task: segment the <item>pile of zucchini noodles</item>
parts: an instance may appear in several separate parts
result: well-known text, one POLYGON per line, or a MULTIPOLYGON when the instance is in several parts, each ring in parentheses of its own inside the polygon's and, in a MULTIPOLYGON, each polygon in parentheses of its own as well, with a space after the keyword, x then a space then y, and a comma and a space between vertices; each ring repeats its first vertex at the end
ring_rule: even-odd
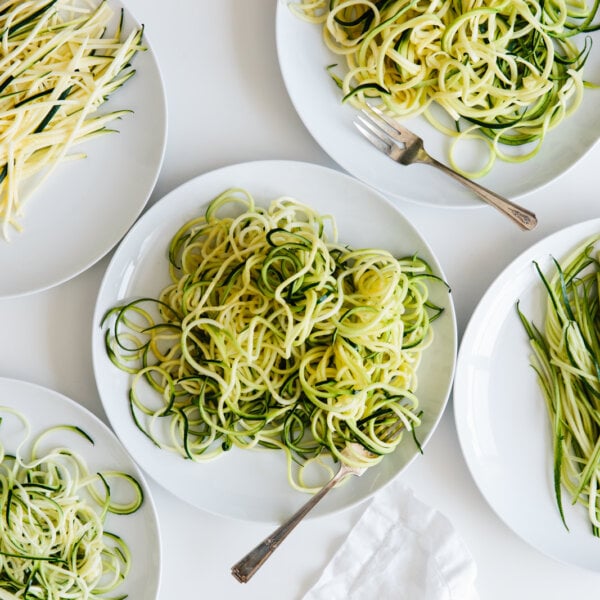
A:
POLYGON ((545 398, 553 435, 554 473, 554 490, 559 513, 566 527, 562 501, 562 487, 570 494, 573 503, 586 505, 594 534, 600 537, 600 300, 599 291, 600 265, 597 247, 600 235, 596 235, 579 246, 560 263, 554 259, 555 273, 550 277, 546 276, 536 262, 536 268, 547 292, 543 329, 539 330, 517 306, 518 313, 529 337, 533 352, 532 363, 545 398))
POLYGON ((154 298, 137 298, 110 309, 103 319, 107 352, 115 364, 133 375, 129 401, 136 424, 154 443, 195 461, 209 460, 234 446, 242 448, 264 447, 284 450, 288 458, 288 476, 293 486, 306 490, 301 471, 293 474, 294 463, 305 465, 325 455, 346 463, 373 465, 397 446, 401 437, 392 441, 381 439, 384 428, 398 421, 410 432, 421 422, 416 390, 419 360, 433 338, 431 323, 443 310, 430 300, 428 283, 441 281, 417 255, 399 259, 382 249, 351 249, 338 243, 335 222, 294 199, 280 196, 266 208, 259 206, 247 190, 231 188, 212 200, 204 214, 184 224, 171 240, 169 254, 171 283, 154 298), (372 460, 342 453, 349 442, 357 442, 375 454, 372 460))
POLYGON ((4 238, 9 240, 9 230, 20 231, 26 200, 46 179, 61 161, 82 157, 82 154, 68 154, 75 145, 110 131, 109 124, 128 112, 124 110, 98 113, 112 93, 126 83, 135 72, 130 65, 133 56, 141 49, 142 29, 138 28, 125 35, 123 31, 123 13, 112 28, 114 13, 106 0, 97 3, 96 7, 86 0, 8 0, 0 5, 0 221, 4 238))
MULTIPOLYGON (((138 481, 126 473, 111 471, 91 474, 82 455, 62 446, 42 451, 49 435, 58 431, 64 436, 67 430, 94 442, 81 428, 66 425, 50 428, 31 439, 30 425, 24 414, 8 407, 0 407, 3 419, 10 415, 19 419, 26 433, 14 454, 8 454, 3 442, 2 423, 0 419, 0 590, 0 600, 31 599, 58 600, 70 599, 80 600, 105 598, 117 590, 129 572, 131 560, 128 544, 120 536, 103 528, 107 513, 128 515, 138 510, 143 501, 143 493, 138 481), (119 480, 132 490, 131 500, 117 501, 111 489, 119 480), (31 449, 26 452, 25 443, 31 443, 31 449)), ((110 598, 126 598, 121 594, 110 598)))
POLYGON ((455 139, 450 146, 449 159, 454 168, 473 177, 485 175, 492 167, 496 157, 508 161, 525 161, 536 154, 547 131, 556 126, 580 104, 584 87, 583 70, 591 45, 590 37, 578 45, 576 35, 595 30, 600 26, 593 23, 598 5, 596 0, 588 7, 584 0, 567 1, 507 0, 300 0, 289 4, 293 11, 305 19, 322 24, 325 45, 345 62, 343 76, 332 75, 345 94, 343 99, 361 107, 377 98, 380 107, 401 120, 423 114, 438 130, 455 139), (457 159, 457 141, 474 138, 484 141, 490 159, 481 167, 467 174, 457 159), (527 144, 526 148, 509 148, 527 144))

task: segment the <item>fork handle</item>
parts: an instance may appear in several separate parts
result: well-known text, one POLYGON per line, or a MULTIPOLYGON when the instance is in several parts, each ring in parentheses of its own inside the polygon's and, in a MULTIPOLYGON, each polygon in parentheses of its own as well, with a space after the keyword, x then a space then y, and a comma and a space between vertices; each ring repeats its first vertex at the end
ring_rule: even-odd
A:
POLYGON ((246 583, 266 561, 283 541, 300 522, 306 515, 343 477, 351 472, 342 466, 333 478, 322 488, 315 494, 295 513, 231 568, 232 575, 242 583, 246 583))
POLYGON ((465 177, 432 157, 428 156, 421 161, 431 165, 441 170, 472 190, 483 200, 507 216, 524 230, 532 230, 537 224, 537 218, 534 213, 520 206, 465 177))

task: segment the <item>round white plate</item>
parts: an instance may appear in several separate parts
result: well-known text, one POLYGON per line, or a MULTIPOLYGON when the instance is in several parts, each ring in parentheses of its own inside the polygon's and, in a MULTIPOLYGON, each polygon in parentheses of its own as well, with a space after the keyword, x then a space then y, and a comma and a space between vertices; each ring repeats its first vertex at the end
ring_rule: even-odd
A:
POLYGON ((532 261, 537 261, 546 274, 552 273, 551 257, 560 260, 580 243, 600 230, 600 219, 594 219, 562 230, 535 244, 507 267, 488 289, 474 312, 465 332, 459 351, 453 395, 455 418, 461 447, 476 484, 499 517, 520 537, 545 554, 565 562, 600 571, 600 540, 592 535, 585 508, 581 505, 572 506, 567 493, 563 494, 563 505, 569 531, 565 531, 556 506, 553 485, 553 457, 550 426, 544 401, 530 362, 531 352, 529 341, 516 312, 516 301, 520 302, 521 311, 539 327, 543 327, 546 294, 532 261))
MULTIPOLYGON (((94 415, 81 405, 55 391, 34 384, 0 377, 0 406, 7 406, 22 412, 30 424, 32 437, 55 425, 75 425, 84 430, 94 441, 94 445, 75 435, 62 434, 57 443, 71 448, 82 456, 91 472, 111 470, 123 471, 135 477, 142 487, 145 501, 136 513, 124 516, 108 514, 106 520, 106 529, 119 534, 130 547, 132 560, 131 570, 126 579, 118 589, 119 593, 128 594, 130 598, 154 599, 158 597, 161 561, 160 535, 155 507, 142 474, 110 429, 94 415)), ((0 438, 6 450, 14 452, 18 444, 23 439, 24 431, 20 421, 8 414, 2 414, 3 421, 0 425, 0 438)))
MULTIPOLYGON (((87 158, 61 164, 27 201, 21 221, 23 232, 10 231, 10 242, 0 238, 0 297, 18 296, 52 287, 81 273, 101 258, 115 246, 142 211, 155 185, 163 159, 167 130, 166 100, 158 64, 145 34, 144 42, 148 49, 137 54, 131 62, 137 73, 123 87, 112 94, 102 111, 129 109, 134 111, 109 125, 119 132, 105 135, 80 145, 74 151, 86 151, 87 158)), ((125 10, 124 31, 128 32, 139 25, 129 11, 125 10)), ((117 20, 124 5, 118 0, 108 0, 117 20)))
MULTIPOLYGON (((289 515, 306 500, 307 496, 294 490, 288 483, 284 455, 274 451, 243 451, 236 448, 210 463, 194 463, 154 446, 136 427, 129 412, 128 401, 129 376, 116 368, 107 358, 100 321, 107 310, 125 299, 142 296, 156 296, 168 281, 167 250, 170 239, 180 226, 193 216, 202 214, 209 201, 227 188, 242 187, 250 191, 258 203, 266 203, 282 195, 292 196, 320 212, 335 215, 341 241, 355 247, 383 247, 399 255, 416 252, 430 262, 436 272, 441 273, 440 266, 422 237, 393 206, 367 186, 344 174, 311 164, 283 161, 259 161, 226 167, 195 178, 172 192, 150 209, 134 226, 115 253, 101 285, 93 320, 93 363, 97 384, 106 413, 114 429, 134 458, 151 477, 179 497, 210 512, 243 519, 273 522, 289 515)), ((454 370, 456 347, 456 327, 454 310, 451 299, 440 286, 433 297, 446 307, 445 313, 435 324, 435 341, 425 354, 419 371, 420 383, 417 392, 425 412, 423 425, 418 432, 420 441, 425 444, 431 435, 445 407, 454 370)), ((387 483, 416 457, 416 446, 408 435, 398 451, 361 477, 334 491, 315 509, 314 514, 324 514, 350 506, 364 499, 387 483)))
MULTIPOLYGON (((433 168, 425 165, 402 166, 396 163, 379 151, 361 136, 352 123, 357 109, 341 103, 341 93, 326 70, 327 65, 339 64, 341 70, 344 66, 343 59, 332 54, 323 43, 321 27, 304 21, 293 14, 288 7, 291 0, 279 0, 276 19, 277 52, 284 81, 291 99, 302 121, 323 150, 345 170, 387 194, 402 199, 431 205, 449 207, 474 207, 485 206, 472 193, 433 168)), ((546 184, 567 170, 593 146, 600 135, 600 104, 597 91, 586 90, 582 105, 577 112, 547 135, 543 147, 535 158, 520 164, 510 164, 498 161, 488 175, 477 180, 481 184, 513 200, 546 184)), ((419 117, 405 123, 423 138, 427 150, 437 159, 447 163, 448 139, 419 117)), ((600 73, 600 51, 594 46, 585 67, 592 79, 600 73)))

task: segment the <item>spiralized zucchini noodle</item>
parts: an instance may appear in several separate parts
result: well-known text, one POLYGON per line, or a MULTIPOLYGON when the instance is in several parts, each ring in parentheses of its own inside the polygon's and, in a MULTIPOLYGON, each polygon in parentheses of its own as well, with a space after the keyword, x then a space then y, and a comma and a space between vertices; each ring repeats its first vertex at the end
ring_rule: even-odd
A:
POLYGON ((112 595, 128 575, 131 563, 130 550, 125 540, 117 534, 104 529, 108 513, 128 515, 138 510, 143 501, 142 489, 136 479, 126 473, 114 471, 91 473, 82 455, 65 446, 53 446, 46 451, 49 436, 54 433, 72 433, 94 442, 81 428, 69 425, 51 427, 33 438, 27 416, 12 408, 0 405, 0 520, 0 599, 5 600, 33 599, 45 600, 123 598, 127 595, 112 595), (8 417, 16 418, 22 425, 24 437, 12 454, 7 451, 1 422, 8 417), (119 501, 111 491, 118 483, 131 491, 119 490, 119 501))
POLYGON ((123 15, 112 25, 114 12, 105 0, 95 6, 87 0, 9 0, 2 3, 0 14, 0 221, 4 238, 9 240, 9 231, 22 231, 21 220, 26 202, 61 162, 85 156, 70 152, 74 146, 111 130, 108 124, 127 114, 127 110, 99 111, 113 93, 127 82, 135 73, 130 60, 142 49, 142 27, 125 34, 123 30, 123 15))
POLYGON ((550 276, 545 274, 536 262, 535 266, 547 293, 543 330, 538 329, 523 313, 517 304, 517 310, 529 338, 533 351, 532 362, 546 403, 553 436, 554 472, 554 489, 558 510, 566 528, 561 492, 564 488, 571 497, 573 504, 580 503, 586 506, 594 535, 600 536, 600 333, 598 327, 600 316, 600 299, 598 287, 600 268, 598 249, 599 234, 585 241, 560 262, 554 259, 554 273, 550 276))
POLYGON ((421 423, 417 395, 417 367, 434 334, 431 324, 444 310, 430 299, 429 283, 441 281, 417 255, 398 259, 382 249, 351 249, 337 242, 336 221, 289 197, 276 198, 265 208, 257 204, 249 191, 233 187, 212 200, 205 213, 183 224, 169 243, 170 284, 153 298, 133 299, 110 309, 103 319, 107 352, 115 365, 131 374, 130 406, 137 425, 154 443, 195 461, 210 460, 233 447, 282 449, 288 456, 288 475, 293 486, 305 489, 301 474, 292 474, 294 463, 305 465, 325 455, 347 463, 365 461, 369 467, 394 450, 402 437, 390 442, 381 438, 386 425, 399 421, 410 432, 421 423), (371 461, 341 454, 349 442, 357 442, 377 455, 371 461))
POLYGON ((492 167, 496 158, 514 162, 527 160, 537 153, 546 134, 580 105, 584 88, 583 69, 591 47, 590 36, 580 43, 581 34, 599 29, 594 22, 599 2, 588 6, 584 0, 543 2, 531 0, 299 0, 289 3, 293 13, 322 26, 324 43, 343 63, 341 76, 334 73, 336 65, 327 67, 343 92, 343 99, 361 108, 372 102, 401 121, 421 114, 439 130, 455 140, 450 144, 449 159, 454 168, 473 177, 485 175, 492 167), (459 141, 476 138, 489 149, 489 158, 484 167, 467 172, 458 162, 459 141))

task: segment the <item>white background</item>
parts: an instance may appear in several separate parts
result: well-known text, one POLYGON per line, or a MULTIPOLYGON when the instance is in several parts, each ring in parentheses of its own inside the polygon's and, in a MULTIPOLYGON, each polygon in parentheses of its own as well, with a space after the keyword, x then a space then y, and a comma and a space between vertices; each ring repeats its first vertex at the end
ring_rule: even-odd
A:
MULTIPOLYGON (((164 164, 151 203, 193 176, 224 165, 258 159, 294 159, 336 167, 314 142, 295 113, 282 82, 275 47, 275 0, 129 0, 128 6, 145 27, 162 69, 169 108, 169 134, 164 164)), ((151 482, 160 519, 163 544, 163 573, 160 600, 183 598, 298 599, 310 587, 358 517, 360 509, 304 522, 248 585, 239 584, 229 573, 230 566, 269 532, 270 527, 211 516, 181 502, 159 486, 151 482)), ((491 510, 472 479, 459 449, 451 403, 424 456, 412 464, 403 477, 420 499, 444 512, 463 536, 478 565, 478 587, 482 600, 541 598, 549 600, 589 596, 598 592, 600 575, 545 558, 512 533, 491 510)), ((424 235, 439 258, 452 287, 461 333, 483 292, 505 266, 532 243, 565 226, 600 215, 597 172, 600 151, 598 147, 569 172, 545 188, 519 200, 538 214, 539 226, 532 232, 522 232, 506 218, 487 208, 457 210, 425 207, 398 200, 397 205, 424 235)), ((50 291, 0 302, 0 376, 23 379, 50 387, 76 400, 103 418, 91 367, 90 323, 99 283, 107 263, 106 258, 80 276, 50 291)))

